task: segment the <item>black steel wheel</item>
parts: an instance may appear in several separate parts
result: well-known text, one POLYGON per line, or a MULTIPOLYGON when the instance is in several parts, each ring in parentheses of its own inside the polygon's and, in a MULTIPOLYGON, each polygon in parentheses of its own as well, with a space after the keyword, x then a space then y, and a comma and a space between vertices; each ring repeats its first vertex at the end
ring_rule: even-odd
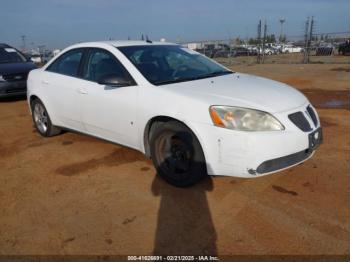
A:
POLYGON ((203 177, 207 175, 205 159, 202 149, 198 140, 191 130, 179 122, 175 121, 170 121, 156 125, 156 129, 151 131, 151 138, 150 142, 152 159, 159 175, 170 184, 179 187, 188 187, 200 181, 203 177))

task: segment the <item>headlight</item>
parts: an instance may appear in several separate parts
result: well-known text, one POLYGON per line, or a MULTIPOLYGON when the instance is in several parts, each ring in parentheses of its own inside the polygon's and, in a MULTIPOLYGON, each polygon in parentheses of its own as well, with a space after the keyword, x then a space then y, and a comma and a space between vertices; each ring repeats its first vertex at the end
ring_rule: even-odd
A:
POLYGON ((244 108, 237 107, 221 106, 210 106, 210 114, 213 122, 215 126, 224 127, 230 129, 242 131, 273 131, 284 130, 284 126, 274 117, 270 114, 262 111, 244 108))
POLYGON ((0 76, 0 82, 5 82, 6 81, 2 76, 1 74, 0 76))

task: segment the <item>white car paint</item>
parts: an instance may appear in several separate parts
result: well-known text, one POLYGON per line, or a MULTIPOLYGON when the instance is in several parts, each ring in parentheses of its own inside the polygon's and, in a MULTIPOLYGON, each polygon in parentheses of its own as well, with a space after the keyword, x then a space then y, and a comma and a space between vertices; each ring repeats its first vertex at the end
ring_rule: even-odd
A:
MULTIPOLYGON (((269 173, 259 174, 248 170, 256 170, 259 165, 265 161, 285 156, 308 149, 309 145, 308 134, 320 127, 319 118, 317 126, 308 118, 313 130, 309 132, 303 132, 288 119, 288 115, 298 111, 305 112, 306 108, 310 103, 305 96, 295 89, 285 84, 259 77, 239 73, 161 86, 156 86, 147 81, 131 62, 115 47, 122 46, 145 45, 145 41, 114 41, 104 42, 81 43, 67 48, 61 54, 71 49, 82 47, 96 47, 108 50, 123 64, 138 85, 119 88, 109 89, 96 83, 77 78, 65 76, 45 71, 55 58, 49 62, 43 68, 31 71, 28 78, 28 103, 32 96, 37 96, 44 104, 54 125, 75 130, 130 147, 146 153, 144 134, 150 120, 158 116, 166 116, 179 120, 188 126, 198 138, 203 150, 209 175, 221 175, 243 177, 255 177, 265 175, 269 173), (269 112, 283 124, 286 129, 281 131, 260 131, 252 132, 232 130, 214 126, 208 110, 211 105, 225 105, 249 108, 269 112)), ((165 45, 169 43, 154 42, 153 45, 165 45)))

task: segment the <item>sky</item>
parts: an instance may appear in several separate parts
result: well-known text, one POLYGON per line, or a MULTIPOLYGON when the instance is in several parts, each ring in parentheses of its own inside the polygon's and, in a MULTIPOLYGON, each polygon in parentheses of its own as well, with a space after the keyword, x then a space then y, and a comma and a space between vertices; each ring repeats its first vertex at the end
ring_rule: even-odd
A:
POLYGON ((305 21, 308 16, 314 16, 316 33, 321 33, 350 31, 350 0, 245 0, 241 1, 231 0, 0 0, 0 42, 4 42, 19 48, 22 46, 21 35, 25 35, 27 48, 37 47, 39 45, 44 45, 48 48, 62 48, 74 43, 80 42, 113 39, 139 39, 142 33, 149 36, 153 40, 165 39, 172 42, 181 41, 185 42, 212 39, 226 39, 238 37, 244 38, 255 37, 259 19, 266 20, 269 34, 273 33, 278 36, 280 31, 279 18, 285 18, 284 30, 287 35, 303 35, 305 21))

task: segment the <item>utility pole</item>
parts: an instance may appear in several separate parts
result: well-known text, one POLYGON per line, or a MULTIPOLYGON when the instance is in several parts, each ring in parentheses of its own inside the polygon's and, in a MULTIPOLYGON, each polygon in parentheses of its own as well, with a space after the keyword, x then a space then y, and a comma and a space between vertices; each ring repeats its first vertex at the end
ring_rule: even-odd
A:
POLYGON ((307 51, 308 61, 309 62, 310 53, 311 49, 311 45, 313 37, 314 23, 314 18, 312 15, 311 19, 309 33, 308 49, 307 51))
POLYGON ((311 44, 313 36, 314 24, 314 19, 312 16, 310 21, 310 17, 308 17, 306 22, 305 25, 305 29, 304 38, 305 44, 304 57, 303 61, 305 64, 309 63, 309 59, 310 53, 311 44))
POLYGON ((286 19, 285 18, 281 18, 279 19, 280 25, 280 35, 279 42, 282 42, 283 38, 283 24, 285 23, 286 19))
POLYGON ((267 24, 265 19, 264 26, 263 40, 262 53, 262 63, 264 63, 265 55, 265 48, 267 33, 267 24))
POLYGON ((262 24, 260 19, 259 22, 257 31, 258 35, 257 38, 258 48, 257 53, 258 51, 257 58, 257 63, 259 64, 261 61, 261 50, 262 52, 261 43, 261 28, 262 24))
POLYGON ((309 32, 309 28, 310 18, 308 17, 306 22, 305 24, 304 41, 305 47, 304 54, 304 58, 303 63, 307 64, 309 62, 308 51, 307 52, 308 48, 308 46, 309 40, 308 42, 309 32))
POLYGON ((232 53, 232 48, 233 42, 231 38, 229 40, 229 64, 231 67, 232 63, 232 56, 233 58, 232 53))
POLYGON ((310 25, 309 35, 309 39, 310 43, 309 42, 309 47, 311 46, 311 42, 313 38, 314 23, 314 18, 312 15, 310 25))
POLYGON ((26 35, 21 35, 22 43, 22 51, 25 52, 26 50, 26 35))

